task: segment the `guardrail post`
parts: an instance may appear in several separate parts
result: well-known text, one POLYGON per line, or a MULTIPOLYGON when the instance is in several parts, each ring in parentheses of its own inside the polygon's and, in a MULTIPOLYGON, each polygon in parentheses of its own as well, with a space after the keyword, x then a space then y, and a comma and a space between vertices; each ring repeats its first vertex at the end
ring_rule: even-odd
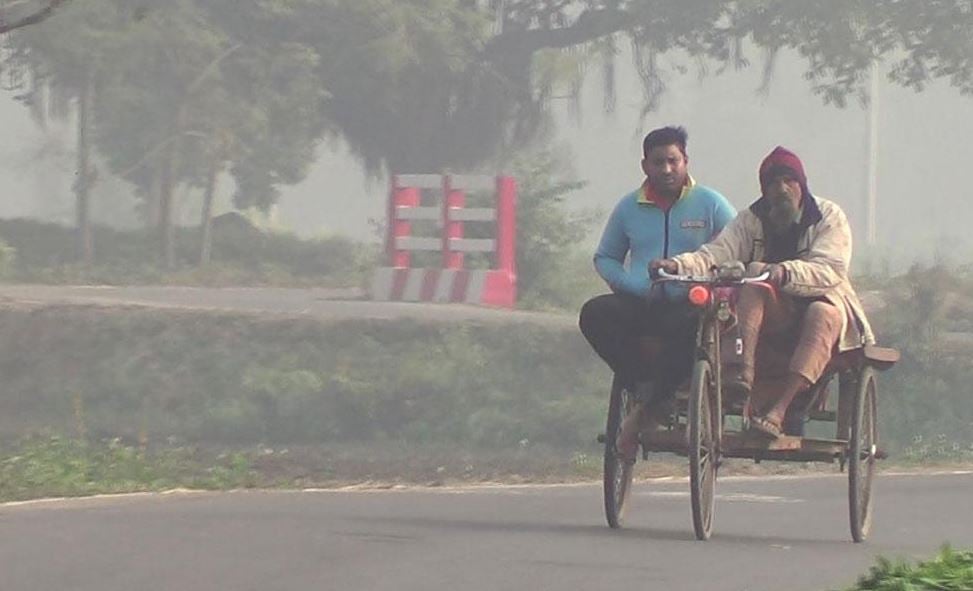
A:
POLYGON ((442 201, 443 215, 443 236, 442 269, 462 269, 464 264, 464 253, 452 250, 451 239, 460 239, 464 237, 464 226, 462 221, 452 219, 451 213, 455 210, 462 209, 465 205, 465 192, 461 189, 453 189, 451 175, 443 175, 443 197, 442 201))
POLYGON ((411 236, 412 226, 408 220, 399 220, 398 215, 398 207, 414 207, 419 206, 421 197, 419 188, 400 186, 398 177, 394 175, 389 203, 387 250, 391 267, 397 268, 409 268, 411 263, 411 256, 408 250, 398 248, 397 239, 411 236))
POLYGON ((511 276, 516 276, 516 212, 517 188, 515 178, 500 175, 497 179, 496 232, 496 268, 508 272, 511 276))

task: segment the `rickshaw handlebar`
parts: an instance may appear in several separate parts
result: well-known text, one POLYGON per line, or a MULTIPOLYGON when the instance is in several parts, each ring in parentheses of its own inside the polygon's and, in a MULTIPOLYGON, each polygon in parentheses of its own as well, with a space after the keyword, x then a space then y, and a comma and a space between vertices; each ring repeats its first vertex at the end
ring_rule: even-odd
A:
POLYGON ((657 275, 657 280, 671 282, 703 284, 742 285, 747 284, 764 282, 769 278, 770 273, 766 271, 754 277, 727 278, 716 275, 699 276, 670 274, 661 268, 656 271, 657 275))

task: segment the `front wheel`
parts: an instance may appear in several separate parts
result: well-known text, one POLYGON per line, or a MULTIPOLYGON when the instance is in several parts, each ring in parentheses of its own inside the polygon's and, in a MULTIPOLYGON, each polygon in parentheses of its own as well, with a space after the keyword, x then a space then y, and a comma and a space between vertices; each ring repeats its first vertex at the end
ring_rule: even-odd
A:
POLYGON ((717 474, 719 446, 718 435, 719 420, 715 400, 715 386, 713 372, 708 360, 702 359, 696 362, 693 370, 687 417, 689 430, 688 448, 690 463, 690 481, 693 522, 696 537, 700 540, 707 540, 711 536, 713 516, 715 505, 715 485, 717 474))
POLYGON ((611 528, 621 528, 626 504, 630 496, 633 477, 634 463, 619 458, 616 448, 616 442, 621 429, 622 421, 632 405, 631 397, 616 375, 613 380, 605 435, 604 466, 603 470, 604 502, 607 521, 611 528))
POLYGON ((877 426, 877 388, 874 368, 866 367, 861 372, 857 395, 854 402, 850 438, 848 446, 849 501, 851 533, 854 542, 862 542, 867 538, 872 520, 871 497, 878 441, 877 426))

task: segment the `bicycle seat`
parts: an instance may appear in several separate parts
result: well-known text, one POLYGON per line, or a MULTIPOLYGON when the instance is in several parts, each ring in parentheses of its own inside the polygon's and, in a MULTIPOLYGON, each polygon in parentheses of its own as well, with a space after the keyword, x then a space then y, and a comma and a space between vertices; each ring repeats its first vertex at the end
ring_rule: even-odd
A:
POLYGON ((896 363, 900 358, 900 352, 893 348, 881 347, 873 345, 867 345, 863 347, 864 356, 868 363, 877 369, 882 370, 886 370, 896 363))
POLYGON ((828 370, 835 371, 842 371, 868 365, 880 371, 887 370, 900 359, 900 353, 896 349, 876 346, 877 345, 866 345, 859 348, 848 350, 833 356, 828 364, 828 370))

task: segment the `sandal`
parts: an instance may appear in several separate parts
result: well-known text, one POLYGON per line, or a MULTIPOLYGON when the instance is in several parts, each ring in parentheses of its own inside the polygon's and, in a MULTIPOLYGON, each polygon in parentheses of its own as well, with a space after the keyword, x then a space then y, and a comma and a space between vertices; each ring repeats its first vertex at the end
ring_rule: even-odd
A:
POLYGON ((758 432, 771 438, 776 439, 782 437, 783 433, 780 424, 775 422, 767 416, 754 416, 750 418, 750 429, 758 432))

